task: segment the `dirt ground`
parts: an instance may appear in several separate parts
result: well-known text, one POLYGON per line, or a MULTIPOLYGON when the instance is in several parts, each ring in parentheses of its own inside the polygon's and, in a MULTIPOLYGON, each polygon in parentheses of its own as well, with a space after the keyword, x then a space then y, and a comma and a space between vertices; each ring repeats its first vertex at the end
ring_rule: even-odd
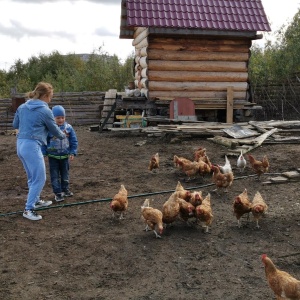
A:
MULTIPOLYGON (((212 192, 211 176, 189 182, 185 181, 186 176, 173 166, 174 153, 191 159, 193 150, 201 146, 207 148, 207 153, 213 163, 223 164, 226 148, 201 138, 186 138, 174 143, 168 139, 159 137, 151 138, 143 134, 88 131, 90 127, 75 127, 79 142, 79 154, 71 164, 71 186, 74 196, 39 212, 44 218, 37 222, 27 220, 21 216, 27 194, 25 173, 16 153, 15 143, 16 137, 12 135, 0 135, 0 214, 1 260, 0 299, 129 299, 133 300, 190 299, 264 300, 275 298, 267 284, 260 256, 265 252, 271 257, 277 266, 300 278, 299 234, 300 230, 300 182, 266 185, 261 184, 270 175, 265 175, 260 182, 252 176, 253 172, 248 166, 242 175, 235 167, 236 157, 229 157, 236 177, 228 194, 212 192), (179 180, 185 188, 203 191, 204 196, 210 192, 214 219, 209 233, 205 233, 203 228, 198 225, 189 226, 178 220, 164 231, 161 239, 156 239, 154 233, 144 231, 144 224, 140 218, 140 207, 146 198, 153 199, 151 206, 161 209, 179 180), (242 227, 238 228, 232 209, 232 199, 246 188, 252 200, 256 191, 260 192, 269 206, 266 216, 261 221, 258 230, 252 216, 242 218, 242 227), (129 196, 129 206, 124 220, 113 219, 109 206, 110 200, 119 189, 122 183, 127 188, 129 196), (155 173, 147 170, 150 155, 160 153, 160 167, 155 173)), ((270 174, 299 169, 300 145, 280 145, 265 145, 252 151, 254 156, 268 155, 270 162, 270 174)), ((48 200, 54 200, 48 176, 42 196, 48 200)))

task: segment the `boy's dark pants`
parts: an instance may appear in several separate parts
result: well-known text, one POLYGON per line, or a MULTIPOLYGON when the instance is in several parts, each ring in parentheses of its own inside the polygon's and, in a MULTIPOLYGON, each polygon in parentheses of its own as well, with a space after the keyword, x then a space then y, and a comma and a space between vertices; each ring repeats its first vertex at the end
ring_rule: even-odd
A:
POLYGON ((50 175, 52 188, 54 193, 57 194, 64 192, 67 192, 69 189, 69 160, 68 158, 62 159, 58 159, 50 157, 47 158, 49 159, 50 175))

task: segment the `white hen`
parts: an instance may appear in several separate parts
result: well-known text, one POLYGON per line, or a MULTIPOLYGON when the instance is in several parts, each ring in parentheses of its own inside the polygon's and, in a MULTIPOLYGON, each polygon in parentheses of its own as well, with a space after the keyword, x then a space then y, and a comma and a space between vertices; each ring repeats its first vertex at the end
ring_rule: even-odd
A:
POLYGON ((224 166, 219 166, 218 164, 219 170, 220 168, 221 173, 225 174, 230 173, 232 173, 232 169, 231 164, 227 156, 225 154, 225 162, 224 166))
POLYGON ((241 149, 241 154, 239 156, 237 160, 237 167, 239 168, 240 172, 243 172, 245 168, 247 163, 246 160, 243 155, 243 151, 241 149))

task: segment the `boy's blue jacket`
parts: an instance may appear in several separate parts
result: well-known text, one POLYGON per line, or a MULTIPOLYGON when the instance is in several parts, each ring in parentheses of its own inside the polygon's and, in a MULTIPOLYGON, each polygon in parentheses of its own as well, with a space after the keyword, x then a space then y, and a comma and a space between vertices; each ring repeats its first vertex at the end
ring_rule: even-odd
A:
POLYGON ((53 135, 54 135, 60 139, 62 139, 66 137, 64 133, 60 130, 56 123, 52 112, 47 103, 41 100, 37 99, 30 99, 23 104, 19 106, 15 114, 13 122, 13 127, 18 130, 17 139, 33 139, 39 141, 42 145, 47 143, 46 139, 49 131, 53 135))
POLYGON ((69 136, 61 140, 58 139, 50 133, 48 134, 47 141, 47 146, 43 146, 42 149, 43 155, 46 156, 53 157, 58 159, 62 159, 66 158, 70 155, 72 155, 76 156, 77 154, 78 141, 77 138, 75 131, 71 125, 66 122, 64 122, 64 124, 58 127, 63 131, 69 136))

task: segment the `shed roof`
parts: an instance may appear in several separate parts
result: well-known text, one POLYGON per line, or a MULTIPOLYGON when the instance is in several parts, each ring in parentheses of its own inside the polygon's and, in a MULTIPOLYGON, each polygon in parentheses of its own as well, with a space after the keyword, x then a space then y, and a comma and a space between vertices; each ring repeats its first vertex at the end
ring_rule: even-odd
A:
POLYGON ((133 30, 133 27, 179 28, 188 29, 218 30, 227 31, 271 31, 269 23, 262 4, 261 0, 122 0, 122 17, 120 38, 129 37, 125 32, 127 30, 133 30))

